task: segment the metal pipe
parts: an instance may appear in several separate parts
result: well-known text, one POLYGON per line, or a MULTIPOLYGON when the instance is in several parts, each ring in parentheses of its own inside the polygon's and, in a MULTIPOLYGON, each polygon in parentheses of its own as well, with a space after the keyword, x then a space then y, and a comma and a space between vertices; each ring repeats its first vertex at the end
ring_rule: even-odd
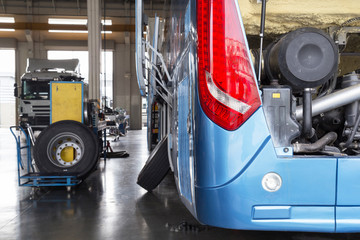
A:
MULTIPOLYGON (((312 104, 312 116, 315 116, 321 113, 329 111, 348 104, 352 103, 352 102, 360 100, 360 84, 355 85, 338 91, 318 99, 314 100, 312 104)), ((296 111, 295 115, 297 120, 302 120, 303 118, 303 106, 301 105, 296 107, 296 111)))
MULTIPOLYGON (((345 130, 344 131, 343 135, 349 137, 351 135, 352 131, 352 129, 349 129, 349 128, 345 130)), ((354 137, 354 139, 359 140, 360 138, 360 134, 357 130, 357 132, 354 137)))
POLYGON ((143 73, 142 61, 144 56, 143 57, 142 40, 142 35, 143 31, 142 27, 143 27, 142 17, 142 13, 143 9, 142 0, 136 0, 135 3, 135 7, 136 25, 135 23, 136 29, 135 28, 136 35, 135 33, 136 48, 135 55, 136 59, 135 63, 136 69, 137 78, 140 90, 141 97, 146 95, 146 88, 143 73))
MULTIPOLYGON (((357 117, 359 114, 359 101, 355 101, 350 104, 348 104, 345 108, 345 126, 346 128, 350 128, 354 126, 356 121, 357 121, 357 117)), ((360 84, 360 75, 359 75, 354 72, 353 73, 343 76, 341 86, 343 88, 345 88, 356 85, 356 84, 360 84)))
MULTIPOLYGON (((148 89, 149 95, 148 100, 149 104, 152 104, 153 103, 154 93, 156 90, 156 82, 153 77, 156 73, 152 66, 157 64, 157 57, 154 51, 153 50, 151 57, 151 65, 149 86, 151 86, 152 87, 148 89)), ((155 14, 154 28, 152 45, 156 52, 158 48, 159 25, 159 21, 160 21, 159 17, 155 14)))
POLYGON ((262 0, 261 18, 260 29, 260 50, 259 54, 260 54, 259 59, 259 63, 258 78, 259 83, 261 79, 262 59, 262 55, 263 43, 264 38, 265 24, 266 6, 266 4, 267 0, 262 0))

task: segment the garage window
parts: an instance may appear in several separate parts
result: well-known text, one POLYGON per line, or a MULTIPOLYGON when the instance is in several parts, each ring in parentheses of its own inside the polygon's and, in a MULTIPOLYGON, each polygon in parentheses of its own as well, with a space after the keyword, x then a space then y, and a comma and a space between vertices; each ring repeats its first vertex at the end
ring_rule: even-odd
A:
POLYGON ((15 76, 15 50, 0 50, 0 57, 1 55, 0 62, 0 127, 8 127, 15 124, 15 114, 16 116, 15 109, 16 109, 15 104, 14 90, 15 76))

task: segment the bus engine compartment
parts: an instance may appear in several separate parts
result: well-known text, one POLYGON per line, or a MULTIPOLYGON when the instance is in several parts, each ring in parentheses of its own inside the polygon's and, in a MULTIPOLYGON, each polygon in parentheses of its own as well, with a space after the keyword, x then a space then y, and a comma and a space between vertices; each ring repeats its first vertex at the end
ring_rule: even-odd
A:
MULTIPOLYGON (((360 84, 360 68, 340 76, 338 66, 341 53, 352 42, 344 41, 339 43, 340 33, 346 36, 342 39, 348 39, 349 32, 360 31, 359 27, 330 28, 328 33, 318 29, 308 27, 295 30, 285 34, 269 44, 264 50, 263 71, 259 84, 263 95, 263 103, 265 116, 276 148, 284 148, 285 153, 291 146, 295 154, 320 154, 336 156, 359 155, 359 147, 358 141, 360 136, 358 129, 360 122, 359 114, 360 84)), ((257 67, 259 54, 258 50, 252 50, 255 64, 254 68, 257 67)))

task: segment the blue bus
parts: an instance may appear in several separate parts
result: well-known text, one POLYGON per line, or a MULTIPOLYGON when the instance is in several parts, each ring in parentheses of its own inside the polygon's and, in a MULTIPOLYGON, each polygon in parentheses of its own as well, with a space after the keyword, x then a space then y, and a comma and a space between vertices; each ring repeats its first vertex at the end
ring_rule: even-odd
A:
POLYGON ((339 53, 347 43, 339 42, 340 34, 351 35, 350 30, 344 27, 327 32, 313 28, 300 28, 280 36, 263 50, 249 50, 238 0, 202 0, 168 1, 164 16, 159 15, 144 17, 142 0, 136 0, 136 53, 137 75, 141 93, 148 98, 148 139, 151 155, 139 177, 138 183, 149 191, 156 187, 169 169, 173 172, 181 200, 197 220, 203 224, 230 229, 325 232, 358 232, 360 228, 360 140, 359 124, 360 76, 358 69, 342 75, 338 75, 339 53), (257 69, 258 63, 262 62, 262 74, 257 69))

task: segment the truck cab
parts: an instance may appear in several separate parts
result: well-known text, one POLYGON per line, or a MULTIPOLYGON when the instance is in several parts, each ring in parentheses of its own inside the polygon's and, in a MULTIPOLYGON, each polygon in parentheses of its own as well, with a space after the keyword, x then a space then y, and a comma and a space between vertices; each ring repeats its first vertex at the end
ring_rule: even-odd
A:
POLYGON ((28 59, 28 64, 26 72, 22 75, 21 80, 20 92, 17 88, 15 94, 19 99, 19 112, 20 124, 22 127, 31 126, 35 130, 41 130, 47 127, 50 123, 50 82, 55 81, 83 81, 79 73, 79 59, 59 60, 33 59, 28 59))

